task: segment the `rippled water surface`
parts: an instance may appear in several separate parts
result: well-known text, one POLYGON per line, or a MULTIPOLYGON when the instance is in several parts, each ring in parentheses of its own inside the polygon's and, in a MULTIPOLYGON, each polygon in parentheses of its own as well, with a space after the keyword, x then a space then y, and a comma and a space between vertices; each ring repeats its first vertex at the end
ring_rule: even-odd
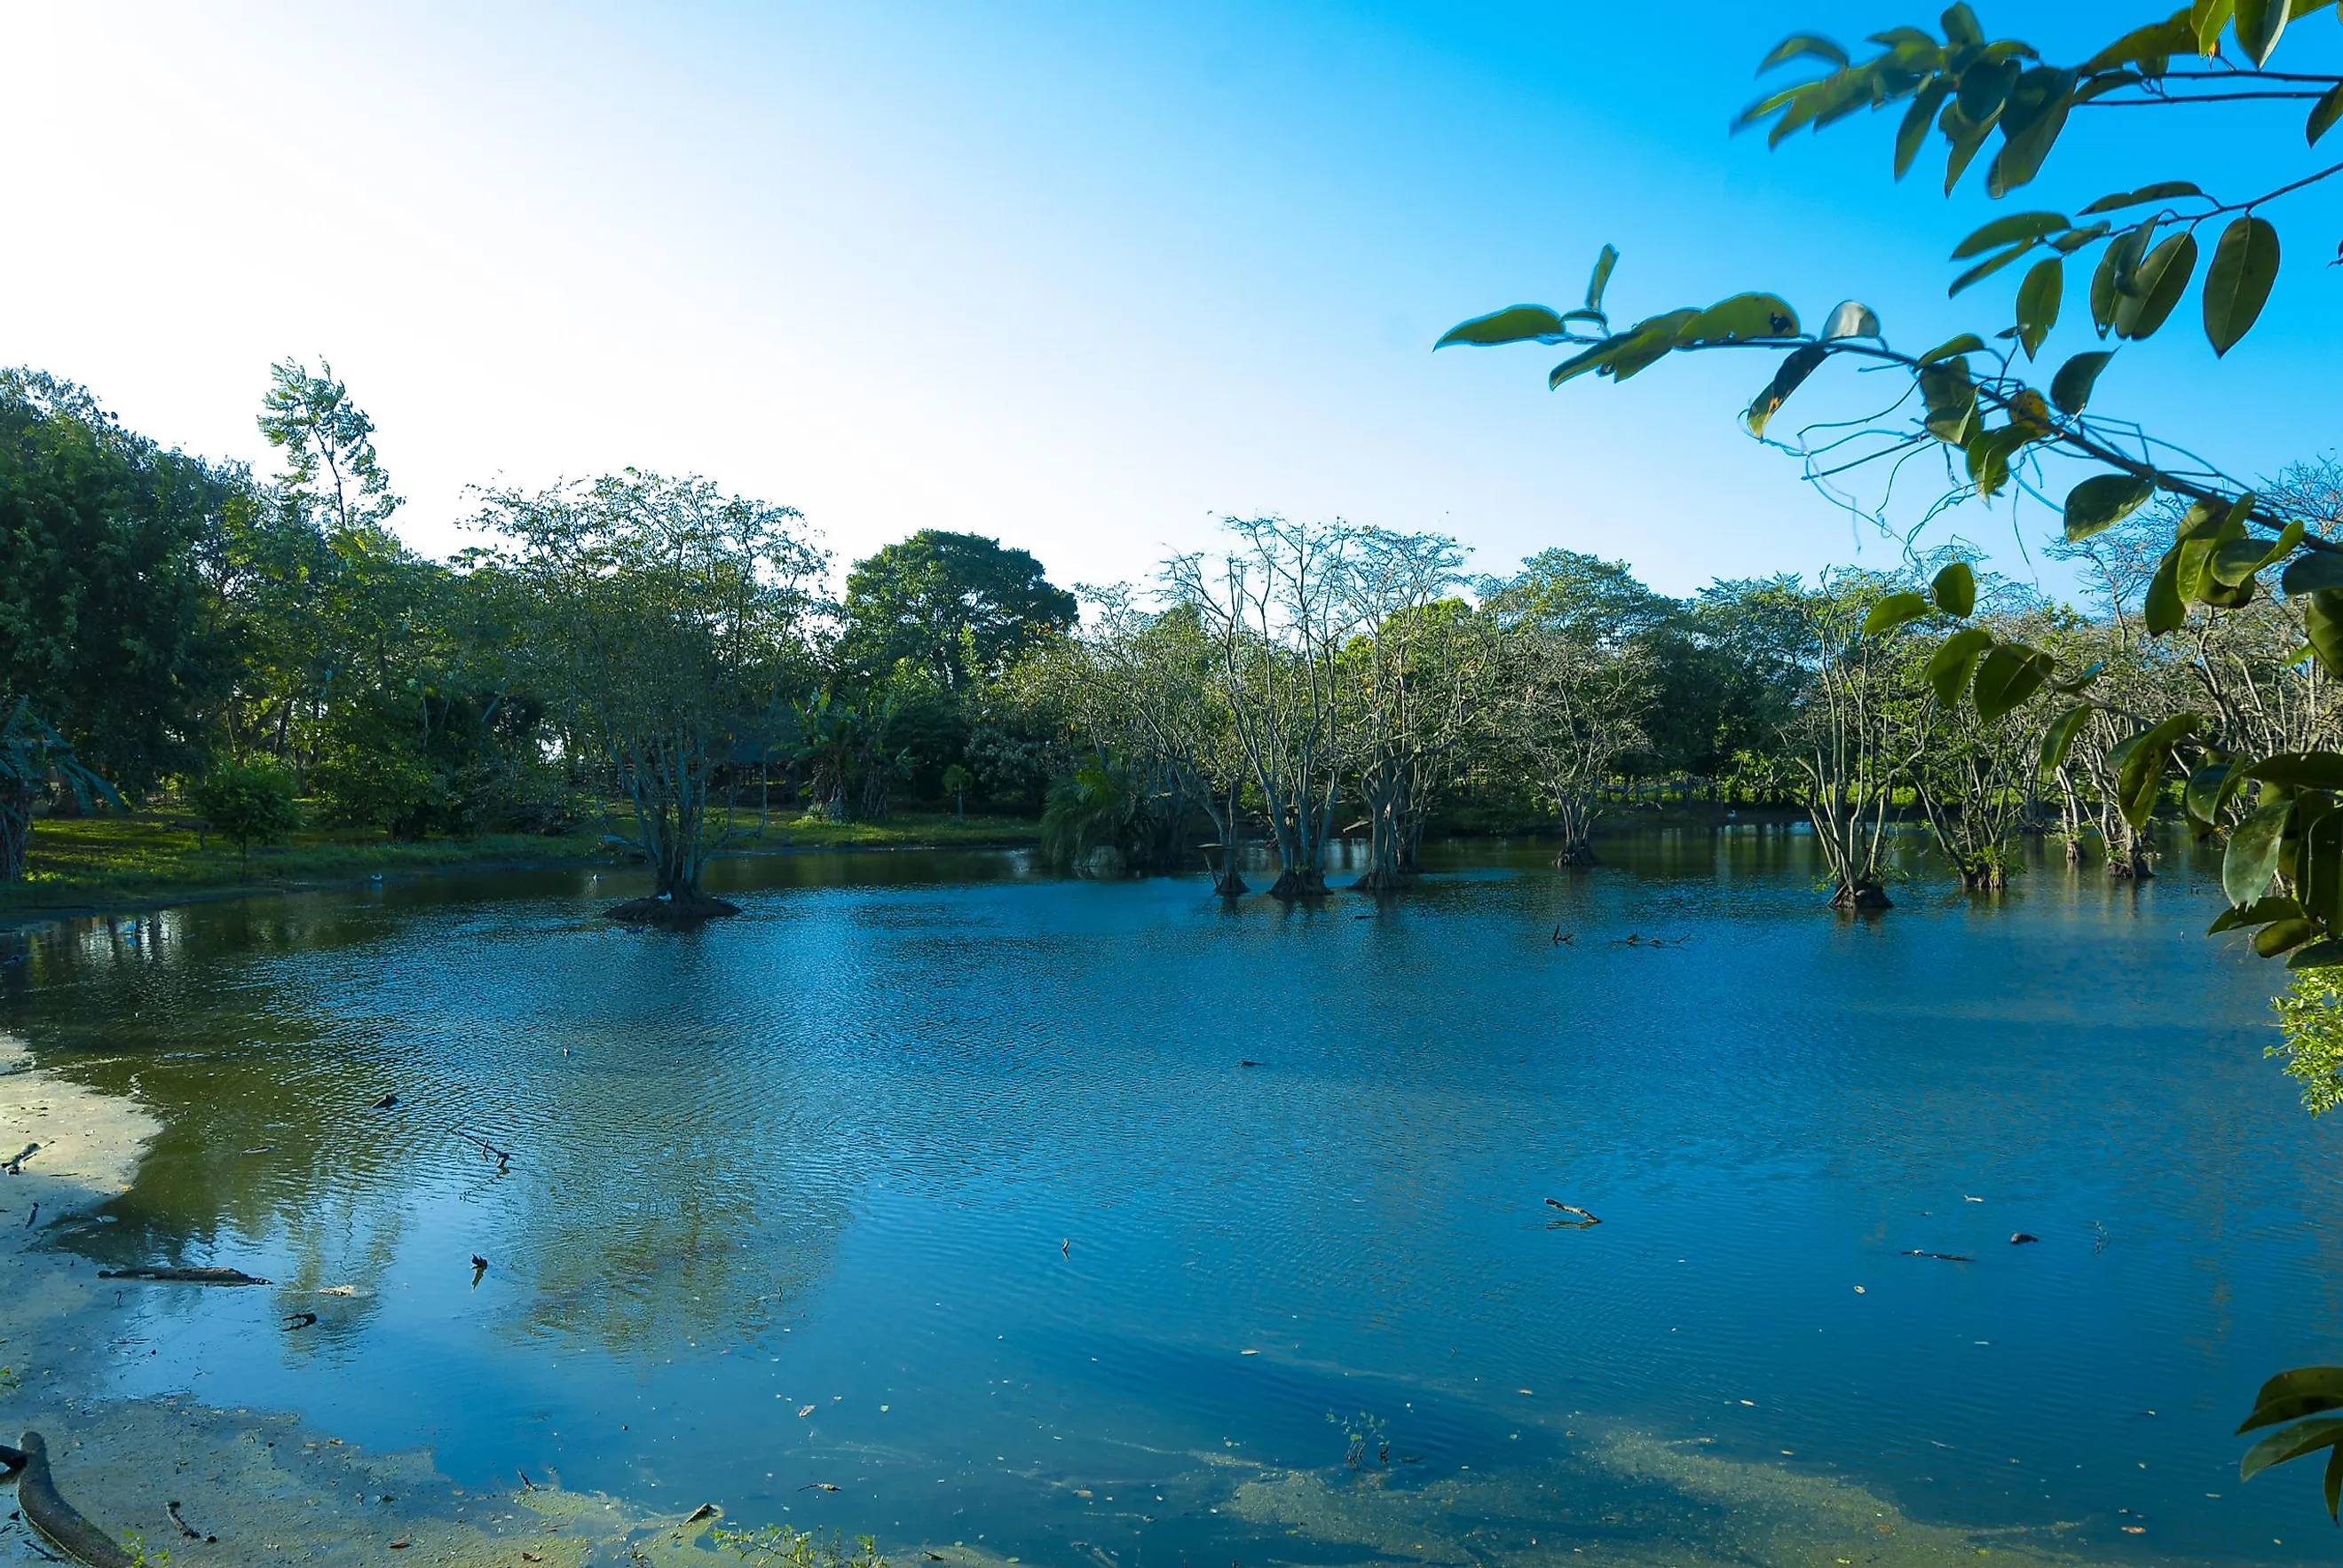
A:
POLYGON ((0 1023, 75 1079, 138 1095, 166 1123, 130 1193, 55 1243, 104 1261, 230 1263, 272 1278, 267 1292, 132 1292, 109 1390, 288 1409, 367 1447, 427 1445, 467 1484, 510 1484, 515 1468, 675 1510, 717 1499, 735 1523, 780 1521, 1050 1563, 1547 1559, 1906 1563, 1996 1553, 2245 1563, 2327 1556, 2333 1541, 2305 1466, 2238 1485, 2233 1428, 2262 1376, 2338 1351, 2334 1144, 2262 1054, 2274 970, 2201 933, 2217 895, 2184 866, 2140 890, 2038 867, 1995 902, 1912 886, 1885 918, 1850 921, 1818 908, 1800 836, 1742 829, 1614 839, 1603 869, 1558 874, 1536 847, 1461 846, 1406 900, 1222 909, 1200 879, 1106 884, 1047 878, 1011 854, 809 856, 725 862, 717 880, 747 913, 689 936, 634 934, 593 918, 623 887, 568 871, 222 904, 44 932, 0 978, 0 1023), (1548 1197, 1602 1217, 1574 1229, 1548 1197))

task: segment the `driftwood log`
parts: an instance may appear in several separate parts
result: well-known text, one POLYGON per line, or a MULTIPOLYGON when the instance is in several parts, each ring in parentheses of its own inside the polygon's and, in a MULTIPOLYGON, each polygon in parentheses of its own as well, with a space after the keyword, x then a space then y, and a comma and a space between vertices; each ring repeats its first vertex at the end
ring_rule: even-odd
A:
POLYGON ((183 1282, 233 1286, 266 1285, 270 1281, 232 1268, 212 1267, 158 1267, 140 1266, 114 1271, 100 1271, 98 1278, 111 1280, 131 1280, 183 1282))
POLYGON ((21 1436, 21 1449, 10 1450, 0 1444, 0 1462, 19 1473, 17 1482, 19 1509, 24 1517, 44 1538, 88 1568, 133 1568, 133 1559, 125 1549, 65 1501, 56 1489, 50 1471, 45 1439, 36 1431, 27 1431, 21 1436))

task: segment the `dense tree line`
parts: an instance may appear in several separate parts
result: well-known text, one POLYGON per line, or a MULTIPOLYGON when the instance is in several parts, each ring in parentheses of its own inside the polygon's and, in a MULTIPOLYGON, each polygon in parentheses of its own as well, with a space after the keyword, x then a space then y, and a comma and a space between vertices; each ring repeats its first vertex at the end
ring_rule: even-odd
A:
MULTIPOLYGON (((276 480, 170 450, 122 429, 83 389, 27 371, 0 377, 0 691, 9 712, 0 816, 12 875, 33 814, 170 797, 244 843, 310 819, 396 837, 568 829, 610 804, 656 876, 655 913, 700 907, 700 867, 735 834, 762 830, 775 809, 874 820, 905 801, 1037 814, 1051 854, 1096 869, 1196 869, 1234 895, 1248 844, 1270 849, 1281 898, 1322 894, 1334 840, 1360 840, 1368 890, 1403 888, 1433 830, 1545 828, 1564 865, 1589 864, 1604 813, 1699 799, 1803 811, 1845 905, 1885 903, 1891 829, 1923 830, 1963 884, 1999 886, 2021 834, 2046 833, 2122 878, 2151 875, 2158 823, 2125 809, 2125 737, 2175 712, 2209 713, 2218 744, 2258 752, 2331 745, 2338 707, 2293 602, 2268 598, 2166 638, 2144 635, 2143 608, 2172 518, 2151 508, 2067 547, 2087 602, 2067 607, 1946 557, 1898 569, 1717 582, 1683 601, 1652 591, 1620 563, 1551 549, 1503 577, 1472 578, 1453 538, 1337 524, 1229 518, 1222 548, 1171 559, 1151 584, 1094 592, 1087 618, 1031 555, 972 535, 923 530, 853 565, 835 601, 823 593, 828 560, 795 509, 731 495, 708 480, 626 470, 594 481, 477 494, 477 546, 443 563, 404 547, 369 421, 327 367, 276 367, 259 424, 286 463, 276 480), (1993 638, 2051 648, 2068 668, 2094 668, 2106 701, 2043 751, 2057 693, 2046 689, 1989 719, 1957 699, 1993 638), (1878 614, 1958 580, 1942 614, 1878 614)), ((2328 467, 2291 475, 2288 502, 2335 521, 2343 484, 2328 467)))
POLYGON ((188 456, 126 430, 84 389, 38 372, 0 371, 0 880, 20 876, 35 816, 169 800, 246 843, 303 821, 397 837, 568 830, 618 801, 665 900, 696 898, 700 863, 745 818, 803 802, 832 817, 884 818, 900 796, 939 799, 950 783, 995 807, 1034 812, 1062 760, 1058 742, 1004 716, 992 697, 1005 670, 1039 640, 1071 626, 1075 606, 1028 554, 972 535, 925 530, 855 565, 838 603, 821 593, 828 560, 794 509, 727 494, 708 480, 625 471, 590 482, 477 495, 478 546, 441 562, 407 549, 390 527, 400 503, 376 452, 373 424, 328 367, 276 366, 258 427, 285 461, 277 478, 188 456))
MULTIPOLYGON (((1885 907, 1893 830, 1924 833, 1947 877, 1975 890, 2002 886, 2024 834, 2055 837, 2071 864, 2095 859, 2117 879, 2152 876, 2156 833, 2192 830, 2127 810, 2125 737, 2179 712, 2207 714, 2207 742, 2239 749, 2315 749, 2338 739, 2333 682, 2306 653, 2303 605, 2268 598, 2171 640, 2144 635, 2143 601, 2177 516, 2152 508, 2062 553, 2083 573, 2087 602, 2077 607, 1974 568, 1952 549, 1899 569, 1718 582, 1681 602, 1651 591, 1620 564, 1562 549, 1540 554, 1510 577, 1467 579, 1453 539, 1274 518, 1229 519, 1226 548, 1172 560, 1151 586, 1101 594, 1091 619, 1032 657, 1011 682, 1031 710, 1061 723, 1089 757, 1054 792, 1044 824, 1061 858, 1161 868, 1196 866, 1190 824, 1209 822, 1207 860, 1224 892, 1243 891, 1234 859, 1250 839, 1273 849, 1281 897, 1323 892, 1330 840, 1364 840, 1363 889, 1388 891, 1413 873, 1428 828, 1545 825, 1565 866, 1592 861, 1594 823, 1607 811, 1692 799, 1789 806, 1809 819, 1841 905, 1885 907), (2063 663, 2094 669, 2107 706, 2061 723, 2062 693, 2048 686, 1988 716, 1962 699, 1995 637, 2054 648, 2063 663)), ((2343 528, 2338 471, 2302 468, 2287 480, 2296 502, 2343 528)), ((2177 808, 2183 789, 2149 780, 2177 808)))

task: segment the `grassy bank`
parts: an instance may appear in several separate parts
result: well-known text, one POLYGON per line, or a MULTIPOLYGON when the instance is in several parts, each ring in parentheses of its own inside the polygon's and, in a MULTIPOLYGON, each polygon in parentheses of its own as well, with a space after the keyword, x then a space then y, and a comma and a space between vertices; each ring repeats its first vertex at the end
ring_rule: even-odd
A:
MULTIPOLYGON (((216 834, 203 834, 180 813, 144 812, 35 822, 24 882, 0 888, 0 915, 106 907, 360 881, 368 877, 495 866, 540 865, 617 858, 603 838, 626 827, 618 815, 558 836, 504 834, 397 843, 367 829, 305 829, 281 844, 254 847, 247 860, 216 834)), ((816 819, 772 821, 762 835, 735 836, 726 853, 758 854, 811 849, 1019 846, 1037 841, 1035 825, 1015 818, 903 813, 887 823, 834 823, 816 819)))

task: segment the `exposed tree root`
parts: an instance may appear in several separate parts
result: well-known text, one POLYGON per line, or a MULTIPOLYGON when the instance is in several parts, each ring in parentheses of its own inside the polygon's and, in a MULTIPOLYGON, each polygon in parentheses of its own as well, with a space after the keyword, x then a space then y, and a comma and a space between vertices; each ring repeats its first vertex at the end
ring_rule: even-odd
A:
POLYGON ((1322 871, 1312 869, 1299 871, 1290 869, 1282 871, 1269 890, 1270 896, 1286 901, 1325 897, 1329 894, 1322 871))
POLYGON ((19 1508, 25 1519, 45 1538, 87 1568, 133 1568, 133 1558, 118 1544, 65 1502, 56 1490, 49 1468, 45 1442, 38 1432, 27 1430, 21 1438, 21 1450, 0 1449, 0 1462, 20 1471, 17 1483, 19 1508))
POLYGON ((737 905, 693 889, 667 895, 639 898, 606 910, 606 918, 621 923, 672 930, 693 928, 711 919, 738 915, 740 911, 737 905))
POLYGON ((1885 910, 1893 907, 1883 888, 1877 882, 1863 881, 1851 886, 1841 884, 1832 900, 1833 906, 1842 910, 1869 911, 1885 910))

